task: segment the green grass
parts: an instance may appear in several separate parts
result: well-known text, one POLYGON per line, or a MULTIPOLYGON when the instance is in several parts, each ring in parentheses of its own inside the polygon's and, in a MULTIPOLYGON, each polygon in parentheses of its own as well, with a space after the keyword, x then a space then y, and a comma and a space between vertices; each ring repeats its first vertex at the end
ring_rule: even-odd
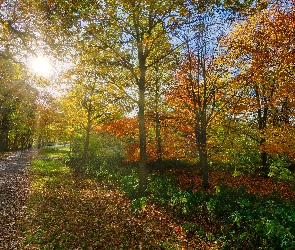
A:
POLYGON ((42 148, 41 152, 40 153, 40 154, 45 155, 49 157, 64 157, 68 155, 70 151, 70 147, 66 146, 67 147, 48 147, 42 148))

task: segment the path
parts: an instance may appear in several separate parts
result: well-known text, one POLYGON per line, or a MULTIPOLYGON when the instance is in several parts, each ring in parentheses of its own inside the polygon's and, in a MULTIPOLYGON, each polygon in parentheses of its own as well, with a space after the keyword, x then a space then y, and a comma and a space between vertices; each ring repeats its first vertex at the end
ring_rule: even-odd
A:
POLYGON ((22 218, 24 212, 24 208, 25 200, 28 194, 29 190, 29 173, 28 169, 31 159, 37 154, 37 150, 32 150, 28 151, 23 151, 15 152, 5 157, 0 159, 0 250, 5 249, 15 249, 14 243, 15 235, 17 231, 17 221, 22 218))

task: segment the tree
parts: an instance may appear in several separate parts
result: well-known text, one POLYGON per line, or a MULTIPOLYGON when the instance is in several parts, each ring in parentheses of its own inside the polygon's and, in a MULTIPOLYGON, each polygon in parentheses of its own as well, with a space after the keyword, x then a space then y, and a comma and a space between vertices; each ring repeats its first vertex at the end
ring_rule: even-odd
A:
POLYGON ((65 116, 67 116, 66 123, 75 130, 71 132, 84 130, 85 134, 82 158, 82 165, 88 162, 88 154, 90 143, 90 135, 92 130, 102 122, 106 122, 114 117, 120 116, 121 111, 119 105, 115 105, 114 97, 104 81, 100 70, 98 66, 97 59, 93 57, 93 53, 86 52, 81 49, 81 50, 77 56, 77 60, 75 66, 70 69, 66 74, 69 81, 71 81, 71 86, 67 91, 66 97, 62 98, 61 107, 65 116))
POLYGON ((147 147, 149 159, 151 161, 156 161, 160 168, 160 172, 163 173, 162 164, 162 160, 167 157, 167 153, 169 150, 169 142, 166 141, 167 134, 166 133, 165 128, 163 128, 165 121, 169 116, 168 111, 169 107, 167 99, 165 98, 168 90, 173 81, 176 60, 179 56, 179 51, 174 51, 169 55, 164 58, 154 65, 148 78, 149 84, 146 89, 147 95, 146 110, 146 122, 147 130, 149 135, 147 144, 148 143, 147 147))
POLYGON ((174 108, 174 112, 179 116, 179 123, 181 123, 185 133, 195 146, 195 156, 198 155, 199 159, 199 164, 202 168, 203 182, 202 187, 209 188, 208 173, 208 137, 209 131, 214 125, 215 118, 223 119, 220 115, 222 110, 227 106, 229 97, 224 98, 229 83, 227 75, 228 71, 223 67, 221 58, 216 59, 218 54, 216 49, 218 45, 218 41, 225 31, 218 25, 220 17, 217 10, 199 10, 199 12, 192 14, 188 20, 186 25, 181 28, 178 37, 183 45, 183 57, 178 69, 174 85, 172 86, 169 95, 170 101, 174 108), (210 35, 215 33, 215 36, 210 35))
POLYGON ((261 165, 264 173, 268 172, 268 153, 275 148, 267 146, 274 140, 269 141, 269 136, 281 126, 287 127, 291 122, 291 111, 294 107, 294 93, 291 86, 294 82, 293 72, 294 62, 294 56, 293 43, 295 35, 293 26, 294 20, 294 5, 290 4, 285 5, 279 2, 258 13, 237 25, 228 37, 223 42, 227 51, 228 65, 234 69, 231 80, 235 83, 236 89, 240 89, 238 97, 240 101, 234 110, 234 115, 240 119, 254 120, 257 133, 256 139, 259 145, 261 158, 261 165))
POLYGON ((35 120, 36 102, 37 91, 22 78, 23 72, 19 64, 14 63, 7 59, 0 59, 0 151, 5 151, 13 149, 24 148, 32 144, 33 138, 35 120))
POLYGON ((89 76, 85 80, 85 76, 81 75, 84 80, 79 79, 77 84, 70 90, 68 92, 68 96, 64 98, 63 103, 67 102, 68 107, 70 103, 71 110, 64 110, 64 112, 73 115, 69 120, 75 119, 76 126, 80 124, 83 129, 85 133, 82 160, 82 164, 87 163, 88 155, 90 134, 94 126, 96 126, 103 121, 106 122, 110 117, 117 110, 112 110, 111 104, 107 103, 105 97, 104 92, 100 86, 98 82, 91 82, 89 76))
POLYGON ((147 159, 146 150, 146 129, 145 120, 146 90, 150 83, 148 76, 152 71, 153 67, 164 57, 172 51, 171 45, 167 42, 167 25, 177 11, 185 9, 185 5, 180 1, 168 1, 160 2, 152 1, 106 1, 98 6, 93 11, 87 10, 88 15, 86 31, 83 36, 84 39, 89 39, 93 45, 97 45, 101 53, 98 58, 100 65, 104 65, 110 72, 106 77, 107 81, 112 82, 121 91, 138 105, 139 137, 140 135, 140 152, 139 173, 140 177, 139 192, 143 196, 147 183, 147 174, 146 163, 147 159), (133 97, 130 93, 134 93, 133 97), (100 17, 98 21, 97 16, 100 17))
POLYGON ((32 144, 35 128, 36 99, 38 98, 38 93, 34 86, 36 82, 29 71, 28 59, 36 54, 45 44, 38 40, 39 34, 38 25, 40 20, 35 11, 35 6, 32 7, 30 1, 1 1, 0 6, 1 10, 0 15, 0 49, 1 71, 1 84, 0 88, 2 105, 1 106, 2 119, 1 123, 2 129, 2 150, 22 148, 32 144))

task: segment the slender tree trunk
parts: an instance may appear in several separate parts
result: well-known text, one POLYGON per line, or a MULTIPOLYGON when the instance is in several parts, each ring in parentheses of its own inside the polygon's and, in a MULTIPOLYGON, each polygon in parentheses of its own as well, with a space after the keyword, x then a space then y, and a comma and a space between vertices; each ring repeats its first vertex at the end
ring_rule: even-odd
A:
POLYGON ((265 168, 262 170, 267 171, 267 153, 264 151, 262 151, 261 154, 261 165, 265 168))
MULTIPOLYGON (((267 164, 267 160, 268 156, 266 151, 263 148, 265 144, 266 140, 263 138, 262 138, 259 143, 261 148, 262 148, 260 152, 261 168, 261 170, 264 176, 268 176, 269 169, 267 164)), ((262 134, 263 136, 263 133, 262 134)))
POLYGON ((138 104, 139 108, 138 115, 139 126, 140 140, 140 152, 139 173, 139 179, 140 177, 139 184, 139 196, 144 196, 144 193, 146 189, 147 183, 147 170, 146 159, 147 161, 146 152, 146 135, 145 118, 144 111, 145 97, 145 93, 144 86, 140 85, 139 88, 139 99, 138 104))
POLYGON ((158 111, 156 109, 156 115, 155 119, 156 127, 156 133, 157 151, 157 163, 160 167, 160 174, 163 174, 164 172, 164 171, 162 163, 162 147, 161 130, 161 124, 158 111))
POLYGON ((159 114, 157 110, 156 113, 155 121, 156 127, 156 134, 157 150, 157 160, 161 161, 162 159, 162 147, 161 130, 161 124, 159 114))
POLYGON ((70 136, 70 144, 69 142, 70 146, 69 144, 70 148, 70 151, 72 154, 73 150, 73 145, 72 147, 73 141, 73 136, 70 136))
POLYGON ((0 133, 0 151, 4 152, 7 151, 8 151, 8 137, 9 131, 7 130, 2 130, 0 133))
MULTIPOLYGON (((267 127, 268 112, 269 106, 269 101, 272 97, 274 92, 274 87, 271 90, 271 94, 267 97, 263 96, 265 95, 260 95, 260 90, 258 85, 254 85, 254 89, 256 98, 256 100, 258 107, 259 107, 257 111, 258 121, 258 127, 261 139, 259 140, 260 152, 261 166, 261 170, 265 176, 267 176, 269 169, 267 165, 267 160, 268 156, 266 151, 264 150, 264 146, 266 142, 266 140, 264 136, 265 135, 265 131, 267 127)), ((274 86, 274 82, 273 81, 273 86, 274 86)))
POLYGON ((42 139, 40 135, 38 136, 37 145, 37 149, 40 150, 41 148, 42 143, 42 139))
MULTIPOLYGON (((161 124, 159 110, 159 104, 160 92, 160 88, 158 80, 156 82, 155 102, 155 120, 156 128, 155 126, 156 133, 157 151, 157 161, 161 166, 162 160, 162 148, 161 129, 161 124)), ((163 172, 162 166, 160 169, 161 173, 163 172)), ((158 72, 158 67, 157 70, 158 72)))
POLYGON ((157 83, 155 97, 155 115, 156 133, 157 151, 157 162, 160 167, 160 174, 163 174, 164 170, 162 164, 162 148, 161 129, 161 124, 159 112, 159 90, 160 92, 159 87, 158 81, 157 83))
POLYGON ((13 147, 12 148, 13 150, 17 150, 18 148, 19 138, 19 134, 17 133, 14 138, 13 143, 13 147))
POLYGON ((86 133, 84 146, 82 160, 82 164, 85 164, 87 162, 89 147, 90 138, 91 122, 91 114, 92 116, 91 110, 88 110, 87 118, 87 122, 86 133))
POLYGON ((200 123, 200 132, 198 146, 200 160, 200 164, 202 168, 202 178, 203 176, 202 185, 205 188, 209 188, 209 170, 208 166, 207 147, 207 137, 206 132, 207 134, 206 127, 206 115, 202 114, 201 116, 200 123))
POLYGON ((263 115, 262 113, 262 109, 258 109, 258 124, 260 133, 262 138, 260 139, 259 144, 261 149, 260 153, 261 165, 261 170, 266 177, 267 175, 269 170, 267 164, 267 160, 268 156, 266 151, 263 148, 266 141, 266 139, 262 137, 264 137, 265 130, 266 128, 266 124, 268 109, 266 106, 263 110, 263 115))
POLYGON ((1 151, 3 152, 8 151, 9 133, 9 129, 8 120, 4 117, 2 121, 2 125, 0 129, 0 153, 1 151))

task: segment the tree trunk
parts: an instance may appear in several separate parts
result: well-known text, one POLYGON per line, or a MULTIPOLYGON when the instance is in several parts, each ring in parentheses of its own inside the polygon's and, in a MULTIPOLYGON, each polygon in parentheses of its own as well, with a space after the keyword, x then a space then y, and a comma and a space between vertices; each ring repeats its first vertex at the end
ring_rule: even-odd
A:
POLYGON ((82 164, 85 164, 87 161, 89 148, 90 138, 91 122, 91 109, 88 110, 87 118, 87 122, 86 133, 84 146, 82 160, 82 164))
POLYGON ((198 153, 199 155, 199 162, 201 169, 201 174, 203 178, 202 182, 202 186, 205 188, 209 188, 209 170, 208 166, 207 145, 207 140, 206 129, 207 123, 205 114, 201 114, 197 113, 195 119, 196 119, 195 128, 196 137, 198 153))
POLYGON ((0 129, 0 152, 3 152, 8 151, 9 134, 9 124, 8 126, 9 121, 4 117, 2 121, 2 125, 0 129))
POLYGON ((3 152, 8 151, 8 137, 9 131, 7 130, 2 130, 0 133, 0 152, 3 152))
POLYGON ((144 113, 145 93, 144 88, 143 86, 139 86, 139 100, 138 104, 139 108, 138 115, 139 126, 140 140, 140 152, 139 173, 139 178, 140 176, 139 185, 139 195, 144 197, 144 193, 146 189, 147 183, 147 173, 146 158, 147 160, 146 153, 146 135, 145 118, 144 113))
POLYGON ((139 127, 140 141, 140 151, 139 174, 139 188, 138 193, 140 197, 145 196, 145 192, 147 185, 147 166, 146 143, 146 137, 145 114, 145 99, 146 77, 146 58, 149 53, 147 47, 144 48, 142 42, 143 38, 140 32, 139 21, 138 16, 134 16, 134 27, 136 32, 137 48, 139 67, 140 76, 137 82, 138 86, 139 93, 138 91, 139 96, 138 105, 139 109, 138 114, 139 127))
POLYGON ((261 164, 264 168, 264 172, 265 171, 269 170, 267 168, 267 153, 264 151, 262 151, 261 154, 261 164))
POLYGON ((259 142, 260 148, 261 169, 263 175, 267 176, 269 170, 267 164, 267 153, 263 148, 266 141, 266 140, 264 137, 265 130, 267 125, 266 120, 267 122, 268 108, 267 106, 262 109, 258 109, 258 124, 259 130, 261 134, 259 135, 262 137, 259 142))
POLYGON ((42 138, 39 134, 37 142, 37 149, 40 150, 41 148, 42 142, 42 138))
POLYGON ((202 187, 207 188, 209 188, 209 181, 208 183, 209 175, 209 170, 208 165, 207 150, 204 148, 203 147, 200 151, 200 162, 202 166, 202 176, 203 178, 202 183, 202 187))
MULTIPOLYGON (((267 165, 267 152, 265 150, 261 150, 260 154, 261 164, 261 171, 263 175, 263 176, 267 177, 269 172, 269 169, 267 165)), ((264 138, 260 140, 260 147, 263 147, 266 141, 264 138)))
POLYGON ((12 148, 13 150, 17 150, 18 148, 19 139, 19 135, 17 132, 13 140, 13 144, 12 148))
POLYGON ((209 175, 208 163, 207 152, 207 144, 206 125, 207 127, 206 115, 202 113, 201 120, 200 139, 199 153, 201 166, 202 166, 202 173, 203 177, 202 186, 205 188, 209 188, 209 181, 208 183, 209 175))
POLYGON ((159 117, 159 113, 157 109, 156 111, 156 115, 155 119, 156 127, 156 133, 157 151, 157 162, 160 167, 160 174, 163 174, 164 170, 162 164, 162 148, 161 131, 161 125, 159 117))

